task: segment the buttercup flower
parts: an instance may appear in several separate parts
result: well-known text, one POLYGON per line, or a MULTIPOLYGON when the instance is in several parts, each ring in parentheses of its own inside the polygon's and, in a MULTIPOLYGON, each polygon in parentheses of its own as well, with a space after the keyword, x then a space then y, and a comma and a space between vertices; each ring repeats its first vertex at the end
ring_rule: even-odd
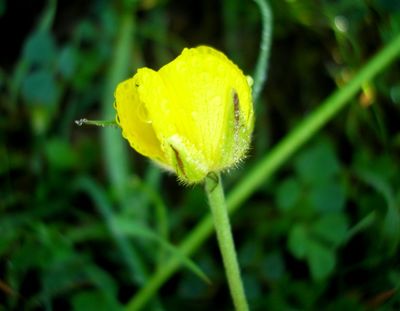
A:
POLYGON ((202 181, 208 173, 221 171, 237 164, 246 154, 250 143, 254 120, 250 81, 235 64, 230 61, 224 54, 210 47, 202 46, 196 48, 184 49, 178 57, 157 71, 147 68, 140 68, 133 77, 120 83, 117 87, 115 95, 115 106, 117 113, 117 122, 122 129, 122 134, 136 151, 149 158, 171 171, 175 172, 180 180, 186 183, 196 183, 202 181))

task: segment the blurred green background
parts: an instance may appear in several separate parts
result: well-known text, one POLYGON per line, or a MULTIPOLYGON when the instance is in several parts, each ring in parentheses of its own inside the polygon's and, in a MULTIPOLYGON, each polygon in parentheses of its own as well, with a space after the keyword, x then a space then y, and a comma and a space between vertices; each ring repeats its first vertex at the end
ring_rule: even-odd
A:
MULTIPOLYGON (((178 0, 0 1, 0 30, 2 41, 0 64, 0 310, 120 310, 170 257, 181 256, 172 246, 179 244, 208 211, 206 199, 201 186, 185 187, 179 185, 174 176, 164 173, 130 149, 117 128, 79 127, 73 121, 82 118, 110 120, 114 118, 113 93, 118 82, 133 75, 137 68, 145 65, 157 69, 177 56, 183 48, 206 44, 222 50, 248 74, 253 74, 258 55, 262 25, 258 6, 251 0, 190 1, 178 0)), ((252 310, 400 310, 400 269, 399 250, 400 228, 400 63, 396 62, 366 85, 349 105, 303 147, 231 217, 246 289, 252 310)), ((370 57, 400 32, 400 2, 393 0, 275 0, 270 2, 273 15, 273 37, 267 84, 257 104, 256 125, 251 153, 241 166, 223 176, 227 192, 300 121, 306 117, 331 93, 346 84, 370 57)), ((213 283, 207 284, 190 269, 181 269, 165 283, 143 310, 233 310, 216 241, 214 237, 197 249, 192 259, 213 283)))

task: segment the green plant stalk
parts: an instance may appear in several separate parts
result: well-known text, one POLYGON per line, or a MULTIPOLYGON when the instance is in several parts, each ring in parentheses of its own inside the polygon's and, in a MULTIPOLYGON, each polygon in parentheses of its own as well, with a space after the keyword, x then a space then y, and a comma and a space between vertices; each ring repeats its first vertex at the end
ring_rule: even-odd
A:
MULTIPOLYGON (((364 83, 370 80, 396 59, 400 51, 400 35, 398 35, 389 43, 366 64, 354 77, 349 83, 340 89, 338 89, 331 95, 308 117, 303 121, 261 160, 249 172, 233 190, 227 195, 227 205, 230 213, 235 212, 246 199, 266 180, 282 166, 289 157, 303 145, 342 109, 349 101, 360 89, 364 83)), ((127 305, 126 310, 132 311, 141 309, 154 294, 162 285, 179 267, 179 263, 176 259, 172 259, 165 263, 164 270, 158 271, 152 276, 141 290, 131 299, 127 305)), ((205 216, 179 246, 182 253, 188 256, 195 252, 212 233, 213 227, 211 216, 205 216)))
POLYGON ((262 21, 262 32, 261 36, 260 51, 257 62, 256 67, 254 74, 253 97, 255 104, 255 110, 257 111, 258 104, 258 100, 261 93, 263 87, 267 79, 268 68, 270 51, 271 47, 272 38, 273 20, 271 10, 269 4, 264 0, 254 0, 259 7, 261 13, 262 21))
POLYGON ((40 23, 38 25, 38 30, 43 31, 50 31, 54 21, 57 9, 57 0, 48 0, 47 6, 45 10, 40 19, 40 23))
MULTIPOLYGON (((113 107, 114 98, 113 96, 115 88, 119 82, 127 77, 129 73, 130 64, 132 63, 132 56, 133 36, 135 29, 134 11, 136 3, 132 3, 128 10, 128 5, 120 18, 121 21, 116 39, 113 58, 109 68, 107 79, 104 84, 104 91, 102 99, 102 118, 106 120, 111 120, 115 119, 115 111, 113 107)), ((121 208, 126 209, 130 208, 126 198, 129 175, 129 164, 125 142, 121 138, 121 132, 117 129, 108 127, 101 130, 105 165, 112 189, 121 208)), ((122 255, 130 266, 130 270, 136 274, 135 278, 139 284, 143 284, 146 280, 147 274, 144 264, 136 249, 127 241, 122 237, 118 236, 117 243, 122 255)), ((109 226, 114 237, 116 232, 113 223, 114 212, 111 208, 107 213, 103 213, 106 222, 109 226)))
POLYGON ((344 107, 356 94, 366 82, 371 80, 375 76, 394 60, 400 53, 400 35, 398 35, 369 61, 353 78, 350 82, 343 87, 337 90, 321 103, 317 109, 307 118, 303 121, 283 139, 278 144, 275 148, 260 161, 253 168, 239 184, 230 194, 227 199, 227 203, 230 210, 236 210, 238 206, 243 202, 268 178, 296 151, 316 133, 344 107))
POLYGON ((211 210, 218 242, 221 253, 230 290, 236 310, 239 311, 245 311, 249 310, 246 298, 242 281, 238 262, 230 225, 228 213, 220 174, 210 173, 205 179, 205 189, 211 210))
MULTIPOLYGON (((20 58, 13 72, 10 83, 10 99, 12 110, 18 105, 16 104, 19 94, 21 85, 30 68, 28 63, 24 58, 20 58)), ((32 33, 36 31, 45 32, 50 32, 54 21, 57 8, 57 0, 48 0, 47 5, 43 12, 35 29, 32 33)))
MULTIPOLYGON (((132 55, 131 51, 134 28, 135 23, 130 10, 121 17, 121 23, 115 46, 114 55, 109 69, 107 81, 105 83, 102 104, 102 118, 105 120, 111 120, 115 118, 115 111, 113 107, 114 97, 113 98, 114 91, 118 83, 127 77, 132 55)), ((114 192, 119 202, 123 205, 123 200, 126 196, 126 190, 129 173, 129 166, 125 143, 121 138, 120 132, 114 128, 106 128, 101 131, 105 158, 105 166, 114 192)))

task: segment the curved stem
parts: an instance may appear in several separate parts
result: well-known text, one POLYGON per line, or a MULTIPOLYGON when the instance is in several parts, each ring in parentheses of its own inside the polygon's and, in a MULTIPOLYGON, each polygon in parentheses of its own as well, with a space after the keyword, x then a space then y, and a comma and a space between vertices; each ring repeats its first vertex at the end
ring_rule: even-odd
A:
POLYGON ((209 173, 205 180, 205 187, 214 223, 214 227, 216 232, 219 246, 221 253, 230 290, 236 310, 239 311, 248 311, 248 306, 240 273, 236 252, 232 235, 231 228, 220 175, 215 173, 209 173))
POLYGON ((261 13, 262 21, 262 33, 261 38, 260 49, 258 58, 254 74, 253 97, 255 104, 255 108, 257 112, 258 100, 260 95, 265 82, 266 82, 268 69, 268 63, 270 53, 272 38, 272 29, 273 25, 272 22, 273 20, 271 10, 268 3, 264 0, 254 0, 259 7, 261 13))

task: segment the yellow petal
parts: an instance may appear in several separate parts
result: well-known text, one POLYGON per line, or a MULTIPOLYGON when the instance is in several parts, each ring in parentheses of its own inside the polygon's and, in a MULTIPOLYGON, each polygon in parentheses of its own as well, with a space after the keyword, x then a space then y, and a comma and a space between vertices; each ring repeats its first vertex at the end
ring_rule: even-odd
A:
POLYGON ((165 162, 164 152, 162 152, 160 143, 156 136, 150 120, 148 119, 146 109, 142 102, 139 99, 136 85, 135 84, 135 78, 131 78, 120 83, 117 87, 115 94, 115 105, 117 112, 117 121, 122 129, 122 134, 129 142, 132 147, 138 152, 145 156, 152 158, 157 161, 161 162, 165 162))
POLYGON ((196 145, 192 141, 191 137, 187 137, 186 134, 191 132, 193 125, 183 121, 176 122, 178 113, 182 121, 186 116, 186 112, 184 105, 177 110, 174 101, 176 101, 176 95, 167 88, 161 75, 156 71, 146 68, 140 68, 135 76, 139 98, 144 104, 148 112, 148 117, 151 121, 157 137, 161 144, 161 148, 164 153, 165 163, 168 167, 176 172, 180 180, 186 183, 192 183, 200 181, 205 177, 209 170, 209 168, 201 150, 198 150, 196 145), (185 127, 187 125, 192 127, 185 127))
POLYGON ((158 137, 161 141, 175 134, 187 138, 194 147, 202 153, 209 170, 219 170, 236 162, 248 147, 249 137, 244 147, 236 151, 237 156, 232 154, 236 145, 233 138, 234 132, 233 123, 235 111, 234 107, 233 94, 237 93, 241 118, 250 136, 253 120, 250 88, 246 78, 238 67, 231 62, 225 55, 211 48, 202 46, 194 49, 185 49, 180 56, 156 72, 148 69, 141 69, 138 73, 143 81, 142 88, 139 88, 140 98, 145 102, 158 137), (229 140, 230 148, 225 148, 227 144, 226 140, 229 140))
MULTIPOLYGON (((172 62, 161 68, 159 72, 168 88, 172 90, 176 98, 171 102, 174 106, 170 109, 179 113, 174 114, 176 124, 181 124, 182 129, 179 133, 183 136, 189 137, 191 142, 204 154, 210 170, 219 170, 236 162, 238 157, 233 155, 234 150, 232 145, 234 133, 234 110, 233 93, 238 93, 241 116, 246 124, 250 121, 251 99, 250 90, 246 78, 238 67, 231 62, 225 55, 209 47, 202 46, 194 49, 185 49, 180 56, 172 62)), ((245 148, 248 147, 249 139, 245 148)))

